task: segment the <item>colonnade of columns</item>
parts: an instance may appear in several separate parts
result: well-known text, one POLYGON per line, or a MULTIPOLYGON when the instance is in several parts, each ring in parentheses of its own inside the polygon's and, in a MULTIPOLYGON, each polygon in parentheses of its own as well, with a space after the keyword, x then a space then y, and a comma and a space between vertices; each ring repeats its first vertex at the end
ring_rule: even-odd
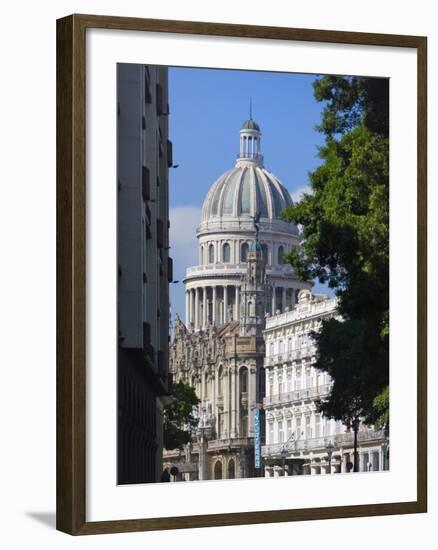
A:
POLYGON ((297 301, 297 290, 292 288, 282 287, 278 286, 274 286, 272 290, 271 303, 271 314, 274 315, 278 311, 283 312, 288 306, 291 310, 294 307, 297 301))
POLYGON ((232 320, 239 320, 240 294, 240 286, 231 285, 219 285, 199 287, 186 290, 186 326, 191 326, 196 330, 205 329, 210 325, 220 325, 232 320))
MULTIPOLYGON (((216 285, 203 286, 192 288, 186 290, 186 302, 185 306, 186 316, 186 324, 189 328, 191 326, 196 330, 205 329, 210 325, 214 325, 218 326, 226 323, 232 320, 239 320, 241 298, 240 285, 228 284, 216 285)), ((277 286, 272 288, 271 305, 269 313, 273 315, 278 311, 283 312, 287 308, 292 309, 296 303, 296 297, 297 289, 277 286)))

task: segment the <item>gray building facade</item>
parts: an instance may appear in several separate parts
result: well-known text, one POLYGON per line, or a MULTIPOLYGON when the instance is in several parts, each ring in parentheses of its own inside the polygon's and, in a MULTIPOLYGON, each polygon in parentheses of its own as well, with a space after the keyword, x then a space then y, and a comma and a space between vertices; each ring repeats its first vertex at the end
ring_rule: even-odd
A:
POLYGON ((172 145, 168 138, 168 76, 166 67, 131 64, 117 64, 117 110, 118 118, 117 141, 118 249, 118 483, 140 483, 158 481, 162 470, 162 449, 163 445, 162 410, 171 389, 168 367, 169 283, 172 278, 172 261, 169 256, 168 185, 168 172, 172 162, 172 145))

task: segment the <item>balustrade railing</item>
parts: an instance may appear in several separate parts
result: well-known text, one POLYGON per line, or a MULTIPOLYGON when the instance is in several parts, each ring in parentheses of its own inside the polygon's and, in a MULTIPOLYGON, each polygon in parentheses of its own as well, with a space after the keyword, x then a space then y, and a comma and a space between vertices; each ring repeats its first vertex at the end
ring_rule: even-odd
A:
POLYGON ((265 407, 272 406, 278 404, 300 401, 326 396, 329 394, 334 384, 330 383, 329 384, 325 384, 308 388, 290 391, 272 395, 264 398, 263 403, 265 407))
MULTIPOLYGON (((346 446, 352 447, 354 443, 354 436, 353 432, 344 432, 346 433, 329 436, 292 440, 286 442, 267 445, 262 446, 262 456, 267 457, 273 457, 284 456, 290 453, 297 452, 304 452, 317 449, 324 451, 329 443, 333 443, 335 451, 340 448, 346 446)), ((358 443, 361 444, 372 441, 380 442, 385 440, 383 431, 368 430, 358 431, 358 443)))
POLYGON ((282 363, 299 359, 302 359, 310 357, 315 356, 317 351, 316 346, 312 345, 307 345, 309 346, 304 346, 299 349, 287 351, 282 353, 271 356, 266 357, 264 362, 265 366, 271 366, 282 363))

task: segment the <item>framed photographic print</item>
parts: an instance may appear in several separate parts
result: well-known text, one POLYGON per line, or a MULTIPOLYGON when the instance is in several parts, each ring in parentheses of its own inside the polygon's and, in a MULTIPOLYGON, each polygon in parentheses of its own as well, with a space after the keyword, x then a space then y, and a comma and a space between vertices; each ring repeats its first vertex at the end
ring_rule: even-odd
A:
POLYGON ((427 508, 426 365, 426 97, 426 37, 82 15, 73 15, 57 21, 57 528, 75 535, 425 512, 427 508))

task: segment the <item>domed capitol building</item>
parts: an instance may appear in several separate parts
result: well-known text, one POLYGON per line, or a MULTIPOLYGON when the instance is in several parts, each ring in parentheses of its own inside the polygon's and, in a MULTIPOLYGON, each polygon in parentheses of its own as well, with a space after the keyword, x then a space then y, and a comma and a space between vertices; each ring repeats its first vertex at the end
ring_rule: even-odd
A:
POLYGON ((294 308, 300 289, 310 289, 312 284, 295 279, 292 267, 283 263, 283 256, 300 244, 297 227, 280 219, 281 212, 292 204, 290 194, 277 177, 265 168, 261 151, 261 129, 251 116, 240 129, 240 147, 235 166, 217 179, 206 194, 196 235, 199 245, 199 264, 187 269, 185 279, 185 322, 175 316, 173 339, 170 348, 170 369, 176 382, 183 381, 195 387, 199 400, 199 423, 196 440, 183 449, 164 452, 164 467, 177 466, 181 480, 241 478, 265 475, 262 468, 254 469, 254 409, 261 408, 265 394, 265 375, 264 368, 265 346, 262 333, 268 317, 294 308))

